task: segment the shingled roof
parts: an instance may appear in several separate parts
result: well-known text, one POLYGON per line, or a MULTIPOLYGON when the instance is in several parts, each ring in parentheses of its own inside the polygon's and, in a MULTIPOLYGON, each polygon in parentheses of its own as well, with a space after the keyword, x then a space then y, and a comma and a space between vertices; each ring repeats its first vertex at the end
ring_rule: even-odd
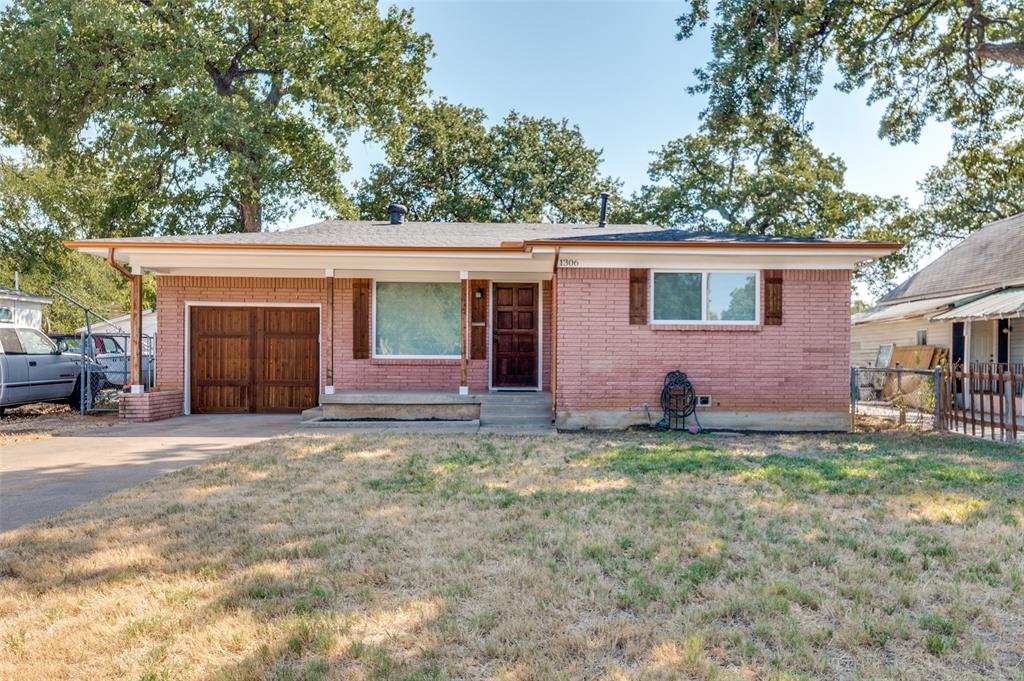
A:
POLYGON ((882 242, 856 241, 841 239, 765 235, 731 232, 700 231, 673 228, 655 229, 646 226, 647 231, 637 231, 621 232, 610 226, 605 230, 601 230, 597 233, 578 236, 558 237, 557 240, 568 240, 594 242, 638 242, 661 243, 738 243, 761 244, 847 244, 852 243, 869 244, 882 242))
POLYGON ((607 225, 603 228, 593 224, 413 222, 394 224, 389 222, 333 220, 281 231, 195 235, 177 235, 138 237, 109 240, 102 239, 68 242, 70 246, 97 245, 125 246, 162 244, 197 246, 309 248, 320 247, 457 249, 462 248, 491 248, 542 243, 577 242, 612 245, 617 243, 684 244, 717 244, 859 246, 888 245, 877 242, 751 235, 737 233, 664 229, 644 224, 607 225))
POLYGON ((331 220, 286 230, 251 233, 232 233, 197 235, 175 235, 127 238, 116 240, 127 244, 170 243, 224 245, 359 247, 496 247, 506 242, 563 238, 573 239, 606 232, 627 233, 650 232, 651 225, 609 225, 603 229, 594 224, 407 222, 395 225, 387 221, 351 221, 331 220))
POLYGON ((930 264, 919 271, 879 300, 880 304, 974 292, 1014 284, 1024 283, 1024 212, 1012 217, 985 225, 930 264))

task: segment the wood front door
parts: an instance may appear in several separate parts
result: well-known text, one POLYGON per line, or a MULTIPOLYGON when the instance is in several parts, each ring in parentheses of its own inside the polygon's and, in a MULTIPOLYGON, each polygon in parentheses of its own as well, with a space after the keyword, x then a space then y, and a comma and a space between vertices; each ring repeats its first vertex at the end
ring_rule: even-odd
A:
POLYGON ((538 340, 538 284, 516 284, 494 283, 494 312, 493 327, 492 386, 499 387, 537 388, 538 340))
POLYGON ((298 412, 316 405, 318 395, 319 338, 319 312, 316 308, 192 307, 190 318, 190 400, 192 413, 239 413, 298 412))

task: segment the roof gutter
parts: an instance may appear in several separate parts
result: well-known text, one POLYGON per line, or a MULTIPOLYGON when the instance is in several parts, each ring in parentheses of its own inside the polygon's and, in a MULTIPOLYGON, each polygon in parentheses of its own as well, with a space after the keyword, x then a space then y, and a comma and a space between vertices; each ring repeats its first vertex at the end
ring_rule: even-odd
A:
POLYGON ((620 248, 745 248, 791 249, 804 249, 827 250, 831 249, 854 250, 875 250, 893 252, 902 248, 904 244, 885 242, 844 242, 826 243, 790 242, 748 242, 726 241, 678 241, 674 242, 656 241, 602 241, 580 240, 531 240, 523 242, 526 247, 545 246, 551 247, 620 248))
POLYGON ((529 250, 522 241, 507 241, 498 246, 384 246, 348 245, 282 244, 204 243, 186 242, 90 241, 67 241, 62 243, 65 247, 78 250, 106 248, 109 252, 118 248, 147 249, 220 250, 315 251, 352 251, 385 252, 521 252, 529 250))

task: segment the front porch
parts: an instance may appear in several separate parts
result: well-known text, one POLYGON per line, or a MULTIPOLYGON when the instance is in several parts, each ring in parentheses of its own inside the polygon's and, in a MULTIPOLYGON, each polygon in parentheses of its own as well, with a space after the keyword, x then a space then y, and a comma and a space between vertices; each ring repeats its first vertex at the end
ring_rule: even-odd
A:
POLYGON ((551 393, 544 391, 502 392, 488 391, 463 395, 449 391, 345 391, 320 395, 321 406, 303 412, 303 425, 308 427, 343 428, 386 428, 398 425, 448 424, 499 432, 553 432, 551 393))

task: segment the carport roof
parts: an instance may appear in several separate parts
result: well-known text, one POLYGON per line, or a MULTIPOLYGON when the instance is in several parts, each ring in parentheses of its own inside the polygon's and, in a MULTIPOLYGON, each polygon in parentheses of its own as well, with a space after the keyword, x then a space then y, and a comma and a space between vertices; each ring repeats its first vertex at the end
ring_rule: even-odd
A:
POLYGON ((934 320, 953 320, 958 321, 1024 317, 1024 288, 1010 288, 993 292, 966 302, 932 318, 934 320))

